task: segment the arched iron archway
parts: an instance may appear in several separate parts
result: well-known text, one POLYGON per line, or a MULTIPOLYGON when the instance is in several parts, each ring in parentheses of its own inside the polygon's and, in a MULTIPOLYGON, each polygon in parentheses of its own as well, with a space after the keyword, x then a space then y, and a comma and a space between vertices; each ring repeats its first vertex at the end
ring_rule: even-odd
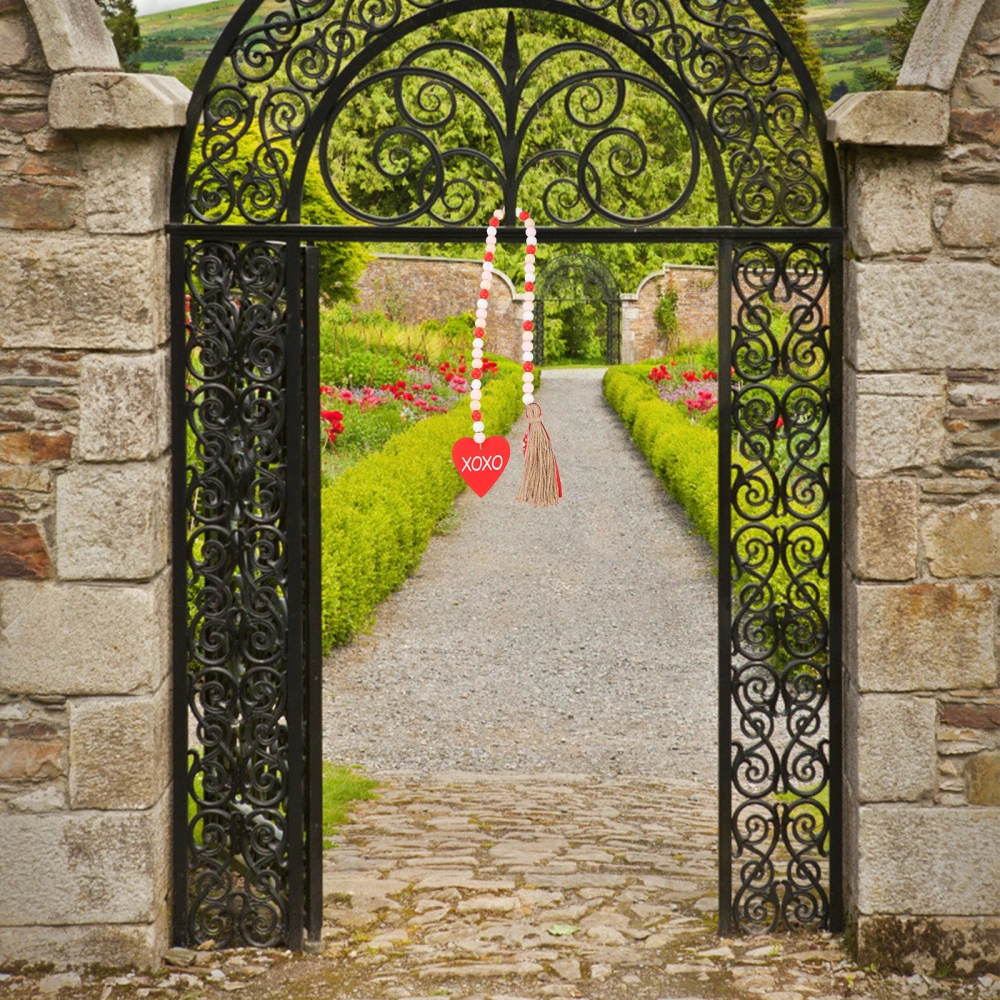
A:
POLYGON ((317 311, 317 241, 476 241, 486 212, 501 203, 508 209, 500 241, 519 242, 513 209, 529 198, 542 243, 705 242, 717 244, 720 264, 719 653, 720 931, 840 926, 840 301, 843 229, 837 170, 818 97, 797 52, 764 0, 284 0, 259 23, 254 20, 263 0, 245 0, 217 43, 194 92, 173 175, 170 233, 173 371, 174 619, 174 935, 177 941, 300 945, 319 937, 322 912, 321 855, 317 311), (367 152, 372 183, 346 185, 340 162, 346 108, 379 92, 395 124, 353 136, 367 152), (628 112, 641 97, 686 144, 676 185, 652 198, 640 188, 648 162, 681 155, 634 128, 628 112), (468 12, 510 11, 496 55, 424 31, 468 12), (590 33, 521 60, 517 12, 562 16, 590 33), (311 162, 350 221, 332 226, 301 223, 302 196, 311 162), (676 224, 704 173, 716 203, 715 226, 676 224), (447 130, 459 103, 482 115, 481 144, 448 145, 447 130), (566 148, 532 147, 532 127, 560 112, 575 132, 566 148), (572 65, 547 86, 541 69, 555 59, 572 65), (775 319, 781 298, 791 303, 785 328, 775 319))
POLYGON ((535 298, 535 355, 540 364, 545 364, 545 328, 547 303, 586 300, 603 302, 606 310, 605 343, 605 362, 610 365, 621 363, 621 306, 620 291, 611 271, 602 261, 589 254, 574 253, 559 256, 547 264, 536 285, 535 298))

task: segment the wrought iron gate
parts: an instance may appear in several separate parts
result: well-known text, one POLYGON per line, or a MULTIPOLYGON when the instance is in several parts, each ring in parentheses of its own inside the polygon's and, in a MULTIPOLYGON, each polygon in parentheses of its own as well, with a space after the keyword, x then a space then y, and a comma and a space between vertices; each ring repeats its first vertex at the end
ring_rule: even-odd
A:
POLYGON ((721 931, 840 926, 840 280, 843 232, 836 163, 825 135, 822 107, 801 60, 765 0, 281 0, 246 0, 221 36, 195 89, 175 167, 170 227, 173 367, 175 772, 174 934, 177 941, 290 945, 318 940, 321 920, 319 558, 318 289, 315 242, 476 242, 489 210, 506 207, 500 243, 521 241, 513 221, 519 201, 531 206, 542 244, 713 243, 719 252, 719 874, 721 931), (323 192, 337 206, 326 218, 302 220, 308 192, 323 192), (696 191, 715 200, 715 224, 693 223, 688 214, 696 191), (541 50, 533 27, 556 19, 565 41, 541 50), (668 179, 646 184, 649 163, 671 166, 668 179), (469 39, 476 24, 489 28, 478 48, 469 39))
POLYGON ((620 291, 612 273, 605 263, 589 254, 572 253, 559 256, 550 262, 542 272, 536 286, 534 314, 535 352, 538 363, 544 364, 546 359, 545 332, 547 304, 582 301, 602 301, 605 307, 605 340, 604 361, 611 366, 621 362, 621 304, 620 291))

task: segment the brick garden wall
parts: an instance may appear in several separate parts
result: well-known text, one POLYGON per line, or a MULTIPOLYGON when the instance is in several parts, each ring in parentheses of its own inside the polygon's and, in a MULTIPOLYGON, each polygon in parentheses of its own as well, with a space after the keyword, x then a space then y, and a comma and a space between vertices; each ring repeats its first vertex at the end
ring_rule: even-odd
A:
MULTIPOLYGON (((455 258, 378 254, 370 263, 356 284, 359 300, 358 308, 365 312, 387 312, 405 317, 408 322, 418 324, 428 320, 444 320, 452 316, 474 310, 480 286, 482 264, 480 260, 455 258)), ((523 300, 506 274, 496 269, 493 273, 500 279, 491 289, 487 349, 509 358, 521 360, 521 304, 523 300)))
MULTIPOLYGON (((662 271, 646 277, 636 293, 622 295, 622 355, 626 363, 660 355, 681 343, 704 343, 716 340, 717 274, 713 267, 665 265, 662 271), (672 282, 679 294, 677 311, 679 331, 670 344, 658 334, 653 316, 661 291, 672 282)), ((479 260, 380 254, 367 267, 357 284, 360 310, 404 314, 409 322, 420 323, 429 319, 440 320, 473 309, 482 266, 479 260)), ((520 296, 506 274, 495 272, 503 281, 491 293, 489 342, 492 349, 504 356, 520 360, 520 296)))
POLYGON ((622 295, 622 361, 630 363, 667 354, 682 344, 700 344, 714 342, 717 338, 718 294, 718 276, 715 267, 665 264, 661 271, 647 276, 640 284, 635 293, 622 295), (671 286, 677 291, 677 333, 670 338, 660 335, 653 315, 661 296, 671 286))

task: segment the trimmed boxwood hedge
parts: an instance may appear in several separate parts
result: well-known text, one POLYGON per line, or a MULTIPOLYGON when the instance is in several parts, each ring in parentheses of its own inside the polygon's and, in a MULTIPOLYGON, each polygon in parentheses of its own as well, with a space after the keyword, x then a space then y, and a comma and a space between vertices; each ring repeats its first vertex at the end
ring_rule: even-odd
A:
POLYGON ((622 419, 640 450, 672 496, 682 504, 695 530, 717 548, 718 518, 717 469, 718 432, 713 428, 693 422, 675 406, 660 399, 656 389, 647 379, 653 363, 610 367, 604 375, 604 396, 622 419))
MULTIPOLYGON (((694 529, 707 539, 717 553, 718 535, 717 457, 718 453, 718 430, 703 423, 693 423, 676 405, 661 400, 656 389, 647 379, 654 362, 610 367, 604 377, 604 394, 630 431, 633 439, 669 492, 683 506, 694 529)), ((812 587, 822 615, 829 615, 829 583, 826 577, 809 575, 794 587, 785 563, 780 562, 774 569, 770 584, 776 597, 775 613, 777 621, 793 604, 797 614, 812 587)), ((801 531, 802 522, 787 514, 764 519, 760 524, 767 530, 801 531)), ((776 654, 775 663, 779 668, 788 660, 788 652, 783 646, 776 654)), ((734 460, 742 461, 737 453, 734 460)))
MULTIPOLYGON (((377 604, 395 591, 417 566, 435 525, 445 514, 464 485, 450 458, 455 439, 469 434, 469 407, 460 401, 449 413, 427 418, 389 440, 383 449, 346 470, 322 490, 322 632, 324 649, 347 642, 354 633, 365 626, 377 604)), ((484 405, 490 434, 505 434, 521 412, 521 366, 498 358, 498 375, 484 386, 484 405)))

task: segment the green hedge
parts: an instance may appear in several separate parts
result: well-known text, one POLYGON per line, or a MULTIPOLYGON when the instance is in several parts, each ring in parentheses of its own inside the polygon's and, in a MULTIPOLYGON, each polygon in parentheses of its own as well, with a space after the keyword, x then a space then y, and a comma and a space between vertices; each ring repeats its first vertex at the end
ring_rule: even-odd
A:
MULTIPOLYGON (((464 485, 450 458, 455 439, 470 435, 469 406, 462 400, 449 413, 427 418, 387 442, 383 449, 352 466, 322 490, 322 612, 324 649, 347 642, 354 633, 365 626, 377 604, 391 594, 417 566, 435 525, 446 513, 464 485)), ((505 435, 521 411, 521 366, 498 358, 498 375, 484 386, 484 409, 488 433, 505 435)))
MULTIPOLYGON (((694 423, 675 405, 661 400, 656 389, 647 379, 654 362, 609 368, 604 377, 604 393, 607 400, 621 417, 639 448, 673 497, 682 504, 695 530, 709 541, 717 552, 718 539, 718 507, 717 480, 718 430, 703 423, 694 423)), ((799 606, 810 588, 815 588, 815 598, 823 615, 829 614, 829 584, 826 578, 811 574, 794 586, 784 563, 778 563, 769 582, 776 597, 776 622, 782 618, 787 603, 799 606)), ((785 514, 765 519, 761 524, 768 530, 782 529, 786 532, 799 528, 801 524, 793 515, 785 514)), ((788 660, 785 650, 779 649, 775 662, 779 667, 788 660)), ((828 531, 825 515, 819 523, 828 531)), ((736 452, 734 461, 745 461, 736 452)), ((745 539, 741 544, 745 547, 752 543, 745 539)), ((749 539, 757 537, 752 531, 749 539)))
POLYGON ((693 422, 675 406, 661 400, 656 389, 646 378, 653 365, 649 363, 631 366, 616 366, 608 369, 603 380, 605 397, 622 419, 639 448, 669 492, 682 504, 695 530, 717 548, 718 518, 717 463, 718 435, 715 429, 693 422))

